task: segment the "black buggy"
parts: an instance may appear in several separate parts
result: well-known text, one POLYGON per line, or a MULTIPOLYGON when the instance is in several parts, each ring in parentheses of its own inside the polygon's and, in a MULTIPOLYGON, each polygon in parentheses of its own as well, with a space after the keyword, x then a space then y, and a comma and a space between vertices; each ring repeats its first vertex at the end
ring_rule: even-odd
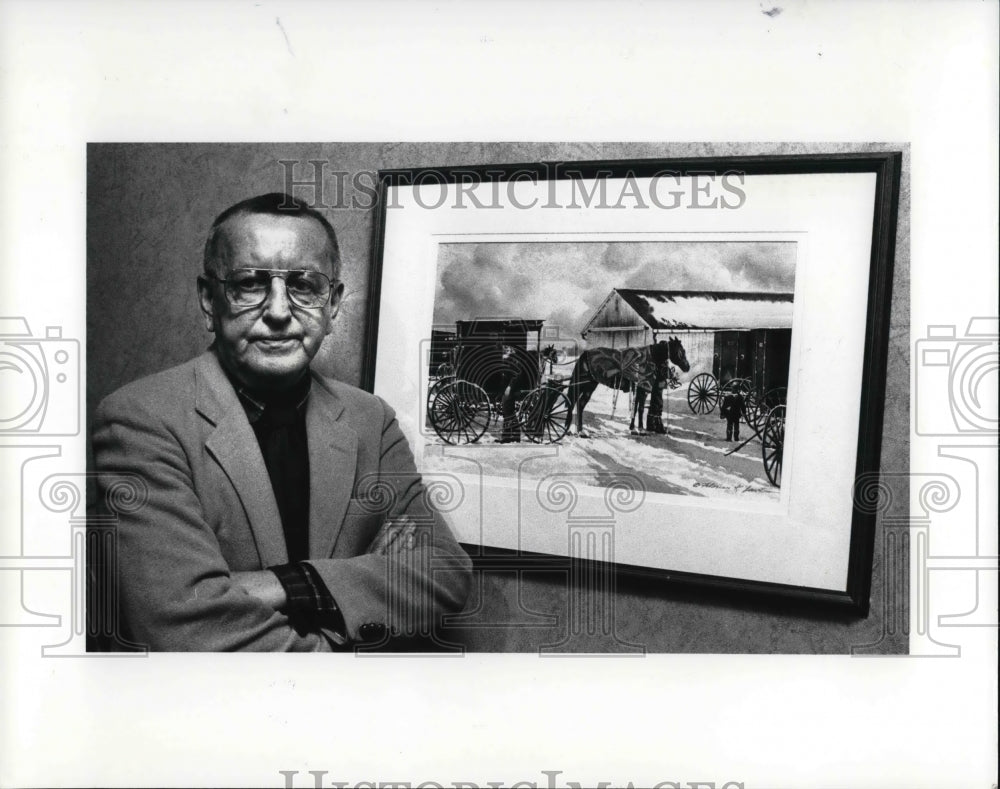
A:
POLYGON ((791 336, 791 329, 757 329, 748 331, 721 331, 716 333, 712 373, 705 372, 695 376, 689 384, 687 398, 691 411, 700 415, 712 413, 727 394, 733 393, 741 396, 745 405, 743 419, 754 435, 732 451, 737 450, 754 438, 761 440, 764 471, 772 485, 780 487, 791 336))
POLYGON ((427 422, 442 440, 450 444, 475 443, 492 428, 502 427, 502 441, 518 440, 521 435, 536 443, 559 442, 567 433, 570 404, 564 392, 565 385, 545 372, 558 359, 555 347, 540 348, 542 320, 512 319, 457 321, 454 336, 439 336, 436 350, 432 350, 431 373, 427 399, 427 422), (534 336, 529 344, 529 333, 534 336))

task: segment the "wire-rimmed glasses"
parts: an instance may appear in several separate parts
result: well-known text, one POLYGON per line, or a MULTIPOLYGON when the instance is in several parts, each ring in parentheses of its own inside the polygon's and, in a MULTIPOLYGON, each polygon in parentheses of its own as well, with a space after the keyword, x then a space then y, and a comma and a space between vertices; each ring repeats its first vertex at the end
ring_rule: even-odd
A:
POLYGON ((321 272, 308 270, 244 269, 237 269, 224 278, 211 275, 206 275, 223 284, 226 298, 233 307, 244 309, 257 307, 265 303, 270 293, 272 279, 276 277, 284 281, 287 295, 292 304, 303 309, 318 309, 324 307, 329 301, 332 290, 332 280, 321 272))

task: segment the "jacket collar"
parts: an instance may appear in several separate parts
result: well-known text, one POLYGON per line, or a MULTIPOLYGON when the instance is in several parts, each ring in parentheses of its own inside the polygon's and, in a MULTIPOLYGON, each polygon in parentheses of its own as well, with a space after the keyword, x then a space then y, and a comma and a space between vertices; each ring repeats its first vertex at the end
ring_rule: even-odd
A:
MULTIPOLYGON (((209 350, 195 361, 195 407, 197 412, 215 428, 204 443, 231 481, 243 505, 263 567, 286 563, 288 559, 277 503, 257 440, 240 400, 213 351, 209 350)), ((357 461, 358 438, 356 432, 342 420, 344 405, 333 389, 320 377, 312 372, 313 381, 306 409, 306 423, 310 469, 309 556, 315 558, 326 558, 331 555, 341 528, 354 485, 357 461)))

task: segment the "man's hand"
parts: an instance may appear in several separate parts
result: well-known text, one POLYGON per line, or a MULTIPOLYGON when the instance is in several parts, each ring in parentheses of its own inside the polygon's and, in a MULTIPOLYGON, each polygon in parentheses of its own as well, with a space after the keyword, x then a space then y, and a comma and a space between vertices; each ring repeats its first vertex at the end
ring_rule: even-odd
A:
POLYGON ((407 550, 413 550, 416 544, 416 535, 417 525, 408 515, 398 518, 388 520, 382 527, 369 547, 367 553, 383 555, 398 555, 407 550))
POLYGON ((282 610, 288 601, 285 590, 275 574, 269 570, 237 572, 231 573, 232 580, 250 595, 260 600, 276 610, 282 610))

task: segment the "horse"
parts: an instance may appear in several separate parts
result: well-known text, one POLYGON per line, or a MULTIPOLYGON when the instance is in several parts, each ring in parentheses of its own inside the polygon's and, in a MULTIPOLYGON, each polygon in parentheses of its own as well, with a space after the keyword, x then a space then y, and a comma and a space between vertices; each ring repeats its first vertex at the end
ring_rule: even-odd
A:
POLYGON ((570 405, 566 420, 567 431, 571 425, 574 410, 577 418, 577 434, 582 437, 588 437, 583 425, 584 409, 599 384, 624 391, 641 390, 645 393, 651 392, 658 378, 665 377, 660 369, 668 360, 686 373, 690 368, 683 345, 677 337, 646 346, 618 349, 599 347, 583 351, 574 365, 567 393, 570 405))

